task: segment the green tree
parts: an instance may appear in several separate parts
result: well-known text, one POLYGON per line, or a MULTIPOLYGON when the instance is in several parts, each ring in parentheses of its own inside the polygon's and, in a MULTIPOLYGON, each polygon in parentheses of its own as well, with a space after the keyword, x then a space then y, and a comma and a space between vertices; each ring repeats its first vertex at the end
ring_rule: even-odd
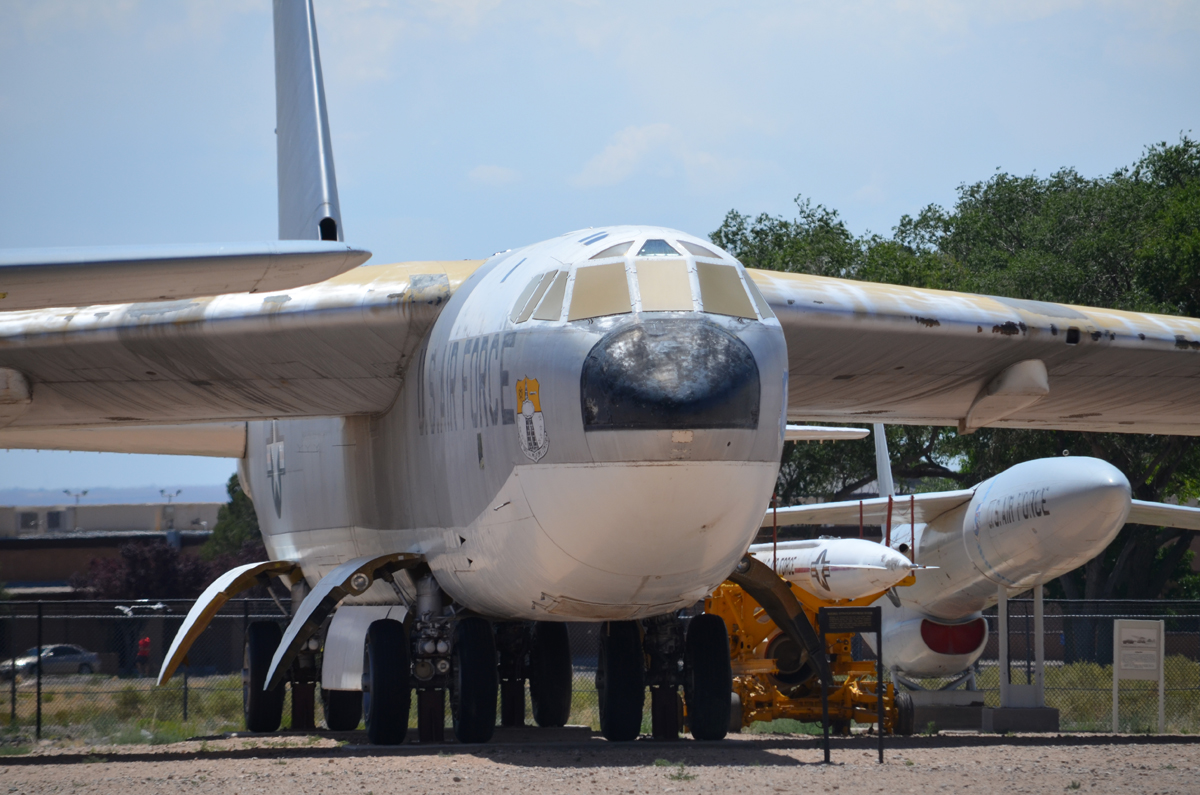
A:
MULTIPOLYGON (((1135 164, 1094 179, 1065 168, 1045 178, 998 173, 983 181, 959 186, 953 209, 931 205, 899 220, 891 236, 851 234, 836 212, 799 196, 795 221, 763 214, 753 219, 732 210, 711 239, 752 267, 1131 310, 1200 316, 1200 143, 1184 135, 1178 142, 1150 145, 1135 164)), ((907 428, 888 430, 893 468, 898 479, 936 478, 936 484, 977 482, 1023 460, 1068 452, 1105 459, 1126 473, 1137 499, 1185 501, 1200 495, 1200 449, 1192 437, 1080 433, 987 429, 962 437, 950 429, 907 428)), ((1059 581, 1061 592, 1072 598, 1151 598, 1183 588, 1190 575, 1188 550, 1196 532, 1128 525, 1104 554, 1059 581)), ((867 442, 837 445, 786 445, 778 488, 783 505, 808 497, 842 497, 874 478, 873 449, 867 442)), ((917 487, 923 490, 936 485, 928 480, 917 487)))
POLYGON ((204 559, 211 560, 221 557, 245 557, 250 554, 250 560, 265 559, 265 551, 254 505, 241 486, 238 476, 234 473, 227 483, 228 503, 220 508, 216 524, 211 537, 201 549, 204 559), (261 554, 254 558, 256 550, 261 550, 261 554))

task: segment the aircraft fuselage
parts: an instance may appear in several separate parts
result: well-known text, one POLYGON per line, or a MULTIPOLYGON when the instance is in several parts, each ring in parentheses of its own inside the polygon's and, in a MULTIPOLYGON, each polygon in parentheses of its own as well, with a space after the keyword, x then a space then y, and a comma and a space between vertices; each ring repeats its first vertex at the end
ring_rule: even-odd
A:
MULTIPOLYGON (((495 618, 554 620, 616 620, 661 614, 692 604, 725 579, 754 536, 775 481, 782 447, 787 358, 781 329, 735 261, 713 250, 711 244, 671 230, 627 227, 571 235, 493 257, 453 294, 412 363, 394 405, 384 415, 251 423, 244 471, 272 557, 299 560, 311 582, 346 559, 395 551, 423 553, 443 589, 467 608, 495 618), (629 251, 596 257, 627 242, 629 251)), ((362 600, 394 601, 391 590, 377 583, 362 600)))

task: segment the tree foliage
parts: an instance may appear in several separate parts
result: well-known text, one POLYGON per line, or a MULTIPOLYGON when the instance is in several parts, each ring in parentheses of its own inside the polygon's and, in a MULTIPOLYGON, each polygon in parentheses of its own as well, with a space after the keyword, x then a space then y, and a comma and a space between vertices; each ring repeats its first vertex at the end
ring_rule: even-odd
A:
POLYGON ((241 556, 250 550, 261 549, 262 555, 251 560, 265 560, 265 551, 254 505, 243 489, 238 476, 234 473, 227 483, 228 503, 219 509, 218 516, 211 538, 204 545, 201 555, 210 560, 225 556, 241 556))
MULTIPOLYGON (((914 216, 904 215, 889 235, 853 235, 835 211, 798 196, 796 219, 730 212, 711 239, 751 267, 1140 311, 1200 316, 1200 143, 1184 135, 1178 142, 1149 146, 1138 161, 1107 176, 1089 178, 1068 167, 1045 177, 997 173, 986 180, 959 186, 953 208, 929 205, 914 216)), ((921 479, 919 490, 979 482, 1023 460, 1067 453, 1103 458, 1127 474, 1136 499, 1185 501, 1200 496, 1200 447, 1192 437, 984 429, 966 437, 944 428, 894 427, 887 430, 894 473, 899 481, 921 479)), ((1150 598, 1195 589, 1188 549, 1196 532, 1128 525, 1104 554, 1058 581, 1067 597, 1150 598)), ((873 445, 864 443, 786 444, 778 487, 782 505, 807 497, 842 498, 874 479, 873 445)))
POLYGON ((130 600, 143 599, 189 598, 198 596, 213 578, 210 565, 195 555, 184 554, 164 541, 157 540, 150 543, 129 542, 121 546, 116 557, 92 559, 88 573, 72 578, 72 586, 89 592, 93 598, 130 600))

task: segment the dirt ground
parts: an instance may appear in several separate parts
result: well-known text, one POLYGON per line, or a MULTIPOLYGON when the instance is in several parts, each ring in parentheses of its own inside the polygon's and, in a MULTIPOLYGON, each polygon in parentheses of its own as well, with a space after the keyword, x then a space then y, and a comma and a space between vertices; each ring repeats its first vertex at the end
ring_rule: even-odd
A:
POLYGON ((246 737, 150 747, 70 748, 42 746, 25 755, 0 757, 0 793, 219 793, 226 795, 265 793, 344 793, 362 795, 473 792, 504 793, 670 793, 731 792, 920 793, 977 790, 1011 793, 1095 792, 1194 793, 1200 790, 1200 737, 1027 736, 1005 737, 970 735, 890 739, 882 766, 872 739, 856 738, 834 742, 831 765, 825 765, 819 739, 773 735, 741 736, 719 743, 641 741, 616 746, 578 733, 545 742, 528 742, 523 736, 487 746, 404 746, 382 749, 357 744, 358 738, 246 737))

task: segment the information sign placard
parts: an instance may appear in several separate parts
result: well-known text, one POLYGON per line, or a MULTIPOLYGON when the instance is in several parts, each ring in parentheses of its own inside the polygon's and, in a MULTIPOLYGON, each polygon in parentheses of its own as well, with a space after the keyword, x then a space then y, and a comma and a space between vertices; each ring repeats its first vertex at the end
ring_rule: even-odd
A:
POLYGON ((1158 732, 1162 733, 1165 729, 1164 690, 1165 623, 1161 620, 1115 619, 1113 634, 1113 706, 1112 731, 1118 733, 1118 684, 1121 679, 1158 681, 1159 687, 1158 732))

